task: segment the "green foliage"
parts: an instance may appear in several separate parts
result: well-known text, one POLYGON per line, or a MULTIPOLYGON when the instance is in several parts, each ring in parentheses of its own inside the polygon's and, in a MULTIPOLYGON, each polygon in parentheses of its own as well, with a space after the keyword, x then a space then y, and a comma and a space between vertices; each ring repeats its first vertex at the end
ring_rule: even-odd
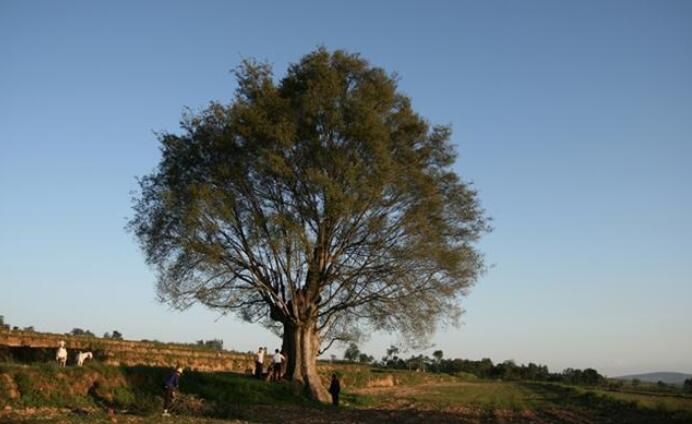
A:
POLYGON ((358 357, 358 361, 361 363, 368 364, 373 362, 374 361, 374 357, 365 353, 359 353, 358 357))
POLYGON ((210 340, 198 340, 195 344, 196 346, 208 348, 210 349, 221 350, 223 349, 223 340, 219 339, 214 339, 210 340))
POLYGON ((89 330, 84 330, 80 328, 73 328, 69 334, 71 335, 78 336, 96 337, 94 333, 89 330))
POLYGON ((449 127, 432 127, 413 110, 410 99, 398 91, 396 79, 354 54, 320 48, 289 67, 285 77, 275 82, 270 66, 246 60, 236 72, 238 88, 231 104, 212 103, 204 112, 184 116, 181 135, 165 133, 160 136, 162 155, 157 171, 141 179, 141 192, 134 204, 135 214, 129 226, 140 241, 148 262, 160 269, 158 287, 161 298, 183 309, 196 301, 212 308, 236 312, 245 320, 302 324, 304 320, 316 321, 323 340, 358 336, 360 325, 398 332, 416 341, 431 333, 440 320, 454 321, 459 314, 458 299, 483 270, 482 258, 473 245, 489 227, 473 188, 462 181, 452 168, 456 157, 449 127))
POLYGON ((360 352, 359 348, 358 347, 355 343, 350 343, 347 349, 345 350, 344 355, 344 359, 350 361, 355 361, 359 358, 360 352))

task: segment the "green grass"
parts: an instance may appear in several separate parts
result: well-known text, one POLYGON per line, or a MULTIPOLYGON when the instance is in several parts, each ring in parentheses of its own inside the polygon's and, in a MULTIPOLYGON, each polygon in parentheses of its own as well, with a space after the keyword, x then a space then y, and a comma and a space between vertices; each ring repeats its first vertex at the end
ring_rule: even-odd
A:
POLYGON ((479 382, 471 384, 429 387, 423 394, 417 396, 417 402, 433 403, 438 407, 443 408, 461 404, 484 410, 511 410, 518 411, 534 409, 540 406, 540 402, 536 400, 535 393, 521 386, 512 383, 492 382, 479 382))
POLYGON ((47 412, 33 416, 0 416, 2 422, 72 423, 111 422, 103 412, 111 408, 118 412, 119 423, 165 422, 172 424, 197 424, 279 422, 301 422, 302 417, 310 416, 310 423, 345 422, 396 422, 401 424, 420 422, 554 422, 658 424, 692 422, 692 398, 665 393, 655 394, 636 393, 540 382, 510 382, 479 380, 466 375, 438 375, 401 371, 376 370, 366 367, 334 367, 324 371, 329 374, 336 369, 346 383, 342 395, 342 408, 335 410, 331 407, 314 403, 294 392, 288 382, 268 383, 240 374, 187 372, 181 378, 180 396, 176 402, 177 417, 162 421, 158 415, 162 407, 162 382, 169 370, 151 367, 111 367, 93 363, 83 367, 59 368, 52 364, 21 365, 15 364, 0 364, 0 374, 9 374, 22 395, 19 400, 9 400, 6 378, 0 380, 0 411, 6 403, 19 410, 30 408, 65 408, 81 412, 47 412), (367 388, 372 381, 391 378, 398 384, 394 387, 367 388))
MULTIPOLYGON (((96 364, 90 364, 80 368, 74 367, 60 368, 52 364, 31 365, 0 364, 0 374, 10 374, 21 395, 19 400, 9 400, 7 387, 0 390, 0 409, 8 404, 15 408, 43 407, 128 410, 132 413, 145 415, 161 411, 163 381, 170 370, 156 367, 112 367, 96 364)), ((239 410, 241 405, 281 405, 314 406, 313 402, 293 392, 288 382, 271 383, 255 380, 249 376, 231 373, 213 373, 185 372, 181 378, 177 406, 180 412, 213 416, 233 416, 232 411, 239 410)))

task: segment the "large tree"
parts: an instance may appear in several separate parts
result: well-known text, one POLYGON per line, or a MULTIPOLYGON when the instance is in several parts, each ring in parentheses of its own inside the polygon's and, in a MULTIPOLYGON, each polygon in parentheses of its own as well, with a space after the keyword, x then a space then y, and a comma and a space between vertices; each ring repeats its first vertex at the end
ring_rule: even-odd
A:
POLYGON ((196 302, 280 330, 288 357, 287 378, 306 387, 313 398, 325 401, 329 399, 315 368, 320 349, 337 340, 351 340, 365 330, 395 331, 413 339, 430 334, 441 321, 457 319, 460 298, 482 270, 482 259, 473 244, 488 227, 475 191, 452 170, 456 155, 450 141, 450 128, 430 125, 412 109, 410 98, 398 91, 396 79, 354 54, 320 48, 290 66, 284 78, 276 80, 269 65, 246 60, 236 71, 238 87, 230 104, 211 103, 204 111, 184 115, 181 134, 161 133, 162 159, 153 173, 141 178, 130 227, 140 241, 147 261, 157 269, 159 299, 182 309, 196 302))

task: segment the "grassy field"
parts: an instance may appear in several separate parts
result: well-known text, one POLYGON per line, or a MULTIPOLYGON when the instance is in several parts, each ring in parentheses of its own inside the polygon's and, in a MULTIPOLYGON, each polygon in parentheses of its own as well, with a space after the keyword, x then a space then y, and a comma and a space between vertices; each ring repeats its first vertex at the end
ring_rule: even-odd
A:
POLYGON ((243 375, 228 373, 186 373, 181 381, 181 391, 174 417, 161 418, 160 382, 167 371, 163 369, 139 367, 106 367, 96 364, 85 367, 61 369, 51 366, 0 365, 0 423, 164 423, 177 424, 306 423, 371 423, 394 422, 398 424, 419 423, 569 423, 577 424, 604 423, 692 423, 692 398, 678 395, 621 392, 546 383, 486 381, 467 376, 455 376, 408 372, 385 372, 364 367, 353 367, 340 370, 345 387, 340 408, 316 404, 294 394, 288 382, 268 383, 243 375), (395 382, 394 387, 369 387, 384 382, 395 382), (9 378, 2 375, 10 375, 13 387, 8 387, 9 378))

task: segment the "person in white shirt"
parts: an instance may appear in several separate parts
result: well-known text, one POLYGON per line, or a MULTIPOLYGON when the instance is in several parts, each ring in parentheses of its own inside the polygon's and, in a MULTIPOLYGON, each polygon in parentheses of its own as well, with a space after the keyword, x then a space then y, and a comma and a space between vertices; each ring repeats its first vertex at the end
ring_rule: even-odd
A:
POLYGON ((255 370, 255 374, 256 378, 261 379, 263 374, 263 364, 264 360, 265 352, 261 346, 256 353, 255 370))
POLYGON ((272 358, 272 380, 277 381, 281 379, 282 369, 282 365, 285 360, 285 356, 280 353, 278 349, 275 349, 275 353, 272 358))

